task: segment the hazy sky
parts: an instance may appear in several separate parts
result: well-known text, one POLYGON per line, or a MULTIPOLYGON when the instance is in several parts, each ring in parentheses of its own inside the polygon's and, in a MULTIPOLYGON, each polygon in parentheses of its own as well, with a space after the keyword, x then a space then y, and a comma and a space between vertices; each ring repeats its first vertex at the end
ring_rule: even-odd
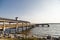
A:
POLYGON ((11 18, 13 18, 17 16, 17 18, 18 16, 20 20, 24 20, 31 21, 33 23, 50 23, 48 22, 53 23, 57 23, 55 22, 60 23, 60 0, 0 0, 0 17, 11 18))

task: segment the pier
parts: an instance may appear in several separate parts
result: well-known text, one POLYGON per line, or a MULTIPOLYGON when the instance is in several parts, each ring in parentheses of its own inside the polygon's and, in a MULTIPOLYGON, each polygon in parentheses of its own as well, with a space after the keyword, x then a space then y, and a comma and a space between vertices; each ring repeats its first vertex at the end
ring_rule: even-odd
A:
MULTIPOLYGON (((19 30, 18 28, 22 28, 22 32, 24 27, 27 28, 24 30, 28 30, 30 27, 30 22, 26 21, 18 20, 17 21, 18 17, 14 18, 16 19, 12 19, 4 18, 0 17, 0 31, 2 31, 3 36, 5 33, 5 31, 4 33, 5 29, 17 29, 15 30, 17 34, 19 30)), ((11 31, 10 30, 10 32, 11 32, 11 31)))
POLYGON ((18 17, 17 17, 14 19, 2 18, 0 16, 0 32, 1 34, 0 33, 0 38, 3 37, 3 38, 7 37, 14 38, 20 38, 20 37, 24 38, 28 37, 29 39, 31 37, 32 39, 33 35, 28 36, 29 30, 31 29, 39 26, 44 27, 46 26, 49 27, 49 24, 32 24, 28 21, 26 21, 18 20, 18 17), (7 28, 9 32, 7 34, 6 30, 7 28), (20 29, 21 29, 21 30, 20 31, 20 29), (2 37, 1 35, 2 34, 2 37))
POLYGON ((49 27, 49 24, 33 24, 37 27, 40 27, 38 26, 45 27, 45 26, 49 27))

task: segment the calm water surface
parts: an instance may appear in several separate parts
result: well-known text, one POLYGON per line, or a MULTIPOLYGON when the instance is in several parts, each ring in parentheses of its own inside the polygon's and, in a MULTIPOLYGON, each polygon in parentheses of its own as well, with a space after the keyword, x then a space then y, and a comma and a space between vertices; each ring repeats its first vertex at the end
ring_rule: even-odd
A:
POLYGON ((51 36, 55 37, 59 37, 60 35, 60 24, 58 23, 51 23, 53 24, 49 24, 49 27, 45 26, 46 27, 38 26, 40 27, 36 27, 31 30, 32 34, 38 37, 42 37, 50 35, 51 36))

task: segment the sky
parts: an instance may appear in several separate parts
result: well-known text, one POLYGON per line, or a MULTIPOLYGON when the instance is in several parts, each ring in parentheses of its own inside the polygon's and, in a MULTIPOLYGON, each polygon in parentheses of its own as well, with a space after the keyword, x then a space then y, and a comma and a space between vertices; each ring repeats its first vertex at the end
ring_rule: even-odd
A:
POLYGON ((6 18, 10 18, 15 19, 13 18, 18 17, 19 20, 31 21, 29 22, 34 23, 60 23, 60 0, 0 0, 0 17, 6 18))

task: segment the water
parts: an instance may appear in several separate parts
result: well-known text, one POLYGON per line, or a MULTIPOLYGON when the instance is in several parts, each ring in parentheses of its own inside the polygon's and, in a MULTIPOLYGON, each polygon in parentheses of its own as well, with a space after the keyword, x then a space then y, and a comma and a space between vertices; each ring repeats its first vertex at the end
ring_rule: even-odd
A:
MULTIPOLYGON (((18 29, 14 28, 6 28, 4 32, 5 33, 9 33, 7 34, 12 33, 21 32, 22 30, 22 28, 16 28, 18 29), (17 31, 16 32, 16 30, 17 30, 17 31)), ((26 27, 23 27, 23 30, 26 30, 26 27)), ((27 28, 29 28, 28 26, 27 28)))
POLYGON ((53 24, 49 24, 49 27, 45 26, 46 27, 38 26, 40 27, 36 27, 31 30, 32 34, 38 37, 44 37, 49 35, 53 37, 59 37, 60 35, 60 24, 58 23, 51 23, 53 24))
MULTIPOLYGON (((45 37, 49 35, 55 37, 59 37, 60 35, 60 23, 53 23, 51 24, 50 22, 49 27, 45 26, 46 27, 38 26, 40 27, 36 27, 32 29, 31 30, 32 35, 34 35, 36 37, 45 37)), ((16 29, 7 29, 6 28, 5 33, 11 33, 9 32, 14 33, 16 32, 16 29)), ((23 31, 22 30, 22 28, 20 28, 19 27, 19 32, 23 31)), ((27 28, 23 28, 24 30, 27 28)))

